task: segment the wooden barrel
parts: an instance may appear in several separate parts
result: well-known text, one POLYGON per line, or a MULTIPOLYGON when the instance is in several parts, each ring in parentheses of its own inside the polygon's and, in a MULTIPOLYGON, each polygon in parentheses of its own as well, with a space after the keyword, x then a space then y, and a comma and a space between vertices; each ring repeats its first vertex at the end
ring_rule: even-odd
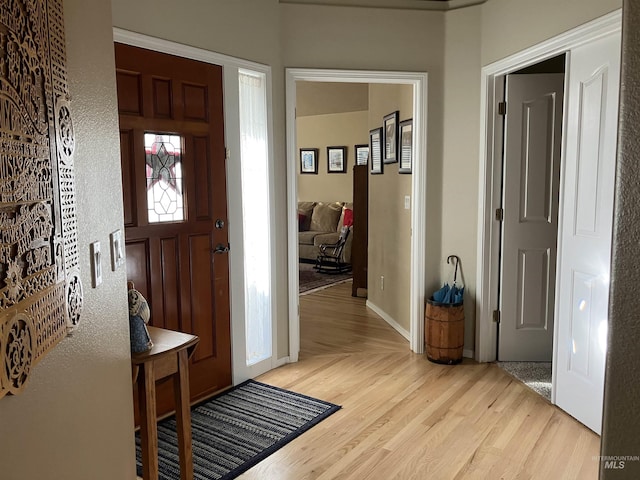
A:
POLYGON ((449 365, 458 363, 462 360, 464 340, 464 308, 462 304, 441 304, 429 299, 427 302, 425 314, 425 334, 427 358, 432 362, 449 365))

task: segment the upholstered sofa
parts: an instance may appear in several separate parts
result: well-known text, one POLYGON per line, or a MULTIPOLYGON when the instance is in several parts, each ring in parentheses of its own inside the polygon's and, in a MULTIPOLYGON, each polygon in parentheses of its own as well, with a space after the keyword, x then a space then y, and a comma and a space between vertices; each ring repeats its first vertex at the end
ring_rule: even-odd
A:
MULTIPOLYGON (((319 245, 328 244, 337 242, 342 226, 353 226, 353 204, 341 202, 298 202, 299 240, 299 260, 304 261, 315 261, 319 253, 319 245)), ((352 236, 350 233, 343 251, 343 261, 347 263, 351 262, 351 252, 352 236)))

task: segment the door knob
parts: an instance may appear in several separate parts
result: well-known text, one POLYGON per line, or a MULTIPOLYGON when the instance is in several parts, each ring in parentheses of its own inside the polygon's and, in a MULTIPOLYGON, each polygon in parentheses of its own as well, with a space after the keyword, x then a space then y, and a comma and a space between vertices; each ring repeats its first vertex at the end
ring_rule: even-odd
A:
POLYGON ((215 222, 215 228, 218 229, 223 229, 225 225, 225 222, 221 219, 217 219, 215 222))
POLYGON ((226 253, 230 251, 230 245, 224 246, 225 245, 218 243, 212 251, 215 254, 221 254, 226 253))

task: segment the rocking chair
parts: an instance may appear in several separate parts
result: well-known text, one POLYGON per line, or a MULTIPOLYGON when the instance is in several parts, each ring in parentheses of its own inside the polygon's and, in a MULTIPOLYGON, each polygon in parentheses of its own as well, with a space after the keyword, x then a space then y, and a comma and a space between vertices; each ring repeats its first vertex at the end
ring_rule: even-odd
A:
POLYGON ((343 250, 350 232, 350 227, 345 226, 340 230, 340 235, 337 242, 332 244, 321 244, 319 247, 321 253, 317 256, 316 263, 314 267, 319 273, 329 273, 334 274, 346 272, 352 269, 351 265, 343 261, 343 250))

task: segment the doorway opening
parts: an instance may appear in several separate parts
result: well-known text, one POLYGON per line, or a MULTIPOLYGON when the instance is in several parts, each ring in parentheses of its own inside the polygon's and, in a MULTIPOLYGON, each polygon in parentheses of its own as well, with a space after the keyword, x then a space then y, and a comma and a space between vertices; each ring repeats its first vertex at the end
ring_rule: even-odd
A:
MULTIPOLYGON (((425 246, 425 221, 424 206, 426 195, 426 112, 427 73, 378 72, 331 70, 287 69, 287 116, 288 238, 290 247, 288 252, 289 294, 289 317, 290 361, 297 361, 300 349, 300 315, 298 267, 299 263, 298 175, 300 160, 299 148, 307 145, 298 145, 296 133, 296 95, 298 82, 364 83, 380 85, 398 84, 411 86, 413 95, 412 103, 414 159, 411 180, 411 195, 407 202, 411 211, 410 298, 407 318, 400 319, 410 328, 404 328, 391 317, 387 318, 375 311, 409 340, 411 349, 417 353, 422 353, 424 349, 424 297, 425 273, 424 268, 425 246)), ((382 127, 383 118, 379 118, 382 127)), ((326 148, 332 145, 318 147, 326 148)))
POLYGON ((325 315, 319 316, 307 306, 311 300, 306 296, 322 289, 322 295, 315 296, 335 306, 344 292, 360 299, 354 301, 378 313, 361 318, 366 324, 351 327, 353 332, 365 330, 371 318, 382 318, 405 339, 409 341, 409 305, 411 225, 411 209, 404 201, 411 198, 410 160, 412 133, 405 128, 413 117, 413 86, 409 84, 383 84, 298 81, 296 85, 296 133, 298 157, 297 173, 298 187, 297 193, 299 277, 300 301, 301 354, 307 357, 311 352, 352 351, 359 347, 348 342, 347 318, 342 318, 340 308, 329 312, 330 304, 323 308, 325 315), (378 133, 386 118, 389 132, 386 136, 389 149, 383 162, 379 144, 370 145, 371 136, 378 133), (405 148, 400 150, 400 131, 404 132, 405 148), (341 322, 331 322, 329 318, 340 317, 341 322), (336 285, 350 283, 340 288, 336 285))
MULTIPOLYGON (((502 355, 499 337, 507 333, 497 325, 504 313, 499 310, 505 302, 504 285, 508 278, 501 279, 501 265, 507 261, 506 244, 502 243, 501 208, 504 195, 502 185, 503 118, 499 108, 505 89, 501 76, 565 53, 567 57, 561 153, 562 165, 560 176, 557 245, 557 261, 551 261, 551 253, 541 247, 532 252, 531 259, 539 280, 546 264, 557 268, 554 304, 552 384, 551 401, 599 434, 601 425, 607 326, 607 313, 616 150, 618 92, 619 88, 621 11, 616 11, 482 69, 482 118, 479 226, 476 355, 479 362, 496 361, 502 355)), ((523 265, 526 256, 516 249, 514 268, 523 265)), ((509 286, 516 289, 524 277, 517 272, 509 286)), ((516 197, 516 202, 507 203, 506 208, 517 208, 523 198, 516 197)), ((517 295, 512 295, 511 301, 525 305, 517 295)), ((539 301, 537 307, 540 312, 545 310, 539 301)), ((542 323, 538 315, 537 326, 542 323)))
POLYGON ((497 213, 501 225, 498 289, 498 336, 496 356, 499 366, 551 401, 551 395, 557 249, 563 113, 566 53, 501 76, 496 79, 502 86, 504 93, 500 111, 503 116, 502 143, 502 201, 497 213))

